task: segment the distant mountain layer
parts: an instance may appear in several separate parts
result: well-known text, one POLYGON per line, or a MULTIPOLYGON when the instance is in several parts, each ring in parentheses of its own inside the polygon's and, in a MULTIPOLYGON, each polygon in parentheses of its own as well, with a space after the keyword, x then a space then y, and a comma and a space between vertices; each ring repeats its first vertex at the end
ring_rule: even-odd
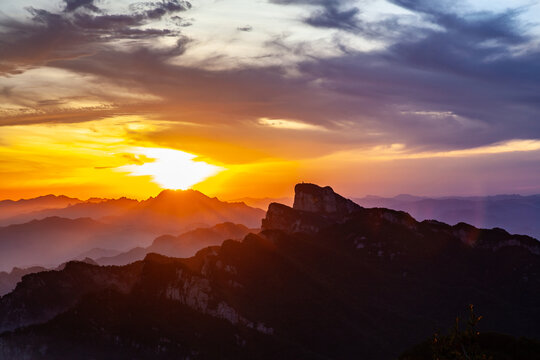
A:
POLYGON ((126 198, 114 199, 91 199, 85 202, 80 200, 63 197, 54 197, 53 202, 48 196, 29 200, 22 200, 15 202, 9 200, 0 202, 0 211, 4 212, 0 219, 0 225, 20 224, 33 220, 38 220, 50 217, 60 217, 72 219, 86 217, 108 223, 124 223, 155 230, 159 228, 158 233, 177 233, 186 229, 186 223, 192 224, 188 227, 206 226, 229 221, 237 223, 243 223, 250 227, 258 227, 261 219, 264 215, 264 210, 250 207, 241 202, 223 202, 216 198, 211 198, 197 191, 191 190, 182 191, 164 190, 157 196, 141 201, 126 198), (38 202, 41 207, 20 207, 27 202, 38 202), (51 200, 46 203, 44 199, 51 200), (51 204, 48 208, 46 204, 51 204))
MULTIPOLYGON (((240 240, 250 232, 257 230, 248 228, 241 224, 223 223, 209 228, 200 228, 186 232, 178 236, 164 235, 156 238, 149 247, 136 247, 125 252, 110 249, 94 248, 72 258, 75 260, 102 265, 124 265, 141 260, 149 253, 157 253, 168 256, 181 257, 191 257, 199 250, 208 246, 219 245, 227 239, 235 239, 240 240)), ((40 266, 33 266, 26 268, 15 268, 10 272, 0 272, 0 297, 12 291, 24 275, 44 271, 49 269, 40 266)), ((65 222, 69 225, 74 222, 79 224, 80 220, 57 219, 61 221, 55 225, 62 227, 62 231, 66 231, 65 222)), ((35 259, 37 261, 42 257, 47 257, 49 253, 40 251, 35 259)), ((22 254, 27 259, 33 257, 22 254)), ((37 233, 41 232, 38 226, 37 233)), ((82 229, 76 226, 76 230, 82 229)), ((41 238, 41 242, 47 239, 41 238)), ((56 267, 50 265, 50 269, 56 267)))
POLYGON ((357 203, 366 207, 380 207, 406 211, 419 220, 433 219, 452 224, 464 222, 483 228, 489 228, 500 227, 512 233, 529 235, 536 238, 540 238, 540 195, 523 196, 515 195, 503 195, 483 197, 424 198, 407 195, 401 195, 394 198, 386 198, 371 196, 353 199, 357 203))
MULTIPOLYGON (((13 200, 4 200, 0 201, 0 224, 6 224, 14 223, 7 220, 24 214, 41 211, 47 209, 60 209, 83 202, 81 200, 64 196, 47 195, 31 199, 23 199, 15 201, 13 200)), ((28 220, 34 219, 33 217, 28 220)))
POLYGON ((210 246, 221 245, 222 242, 229 239, 240 240, 249 233, 256 230, 252 230, 241 224, 234 224, 229 222, 220 224, 207 228, 200 228, 192 230, 177 236, 165 235, 156 238, 151 245, 145 248, 141 247, 137 247, 130 250, 113 256, 99 257, 94 257, 95 261, 101 265, 125 265, 143 259, 148 253, 157 253, 163 255, 174 257, 191 257, 200 249, 210 246))
POLYGON ((74 219, 86 217, 96 220, 100 220, 106 217, 117 216, 135 208, 140 203, 136 200, 124 198, 118 199, 103 199, 84 202, 80 201, 61 208, 59 207, 46 208, 35 211, 20 213, 18 215, 0 219, 0 225, 21 224, 33 220, 39 220, 51 217, 60 217, 74 219))
POLYGON ((68 263, 63 270, 26 275, 13 292, 0 299, 0 358, 63 359, 347 359, 391 359, 427 338, 438 328, 445 327, 471 302, 485 318, 482 325, 493 331, 519 336, 540 337, 540 243, 529 236, 511 235, 502 229, 484 230, 462 223, 452 226, 436 221, 417 221, 407 213, 386 209, 365 209, 334 193, 330 187, 323 188, 310 184, 298 184, 293 208, 275 203, 270 205, 259 234, 248 234, 241 242, 229 240, 218 246, 202 249, 193 258, 181 259, 149 254, 142 260, 129 265, 101 267, 77 262, 68 263))
POLYGON ((31 267, 22 269, 14 267, 11 272, 0 272, 0 297, 12 291, 15 287, 17 283, 21 280, 23 276, 28 274, 35 273, 47 270, 47 269, 43 267, 35 267, 31 267))
POLYGON ((230 201, 237 202, 242 202, 249 206, 258 208, 262 209, 266 211, 270 203, 275 202, 282 203, 288 205, 293 203, 293 199, 285 197, 279 198, 267 198, 269 197, 263 198, 244 197, 240 198, 230 201))
POLYGON ((93 248, 103 248, 121 251, 139 246, 147 247, 155 237, 165 234, 179 234, 196 228, 212 226, 220 223, 229 222, 245 225, 252 228, 258 227, 264 215, 264 210, 249 207, 242 203, 229 203, 208 197, 198 191, 166 191, 160 193, 157 197, 138 202, 134 200, 123 199, 81 203, 64 208, 44 210, 39 214, 61 214, 67 217, 53 216, 20 224, 12 224, 0 228, 0 271, 7 271, 16 266, 20 267, 38 265, 55 266, 93 248))
POLYGON ((148 241, 153 238, 154 234, 133 229, 126 225, 114 225, 108 224, 88 218, 70 219, 51 217, 41 220, 36 220, 23 224, 10 225, 5 227, 0 227, 0 270, 9 270, 13 267, 23 267, 39 265, 49 267, 54 267, 65 261, 75 258, 83 252, 96 247, 113 247, 117 249, 126 249, 148 241))

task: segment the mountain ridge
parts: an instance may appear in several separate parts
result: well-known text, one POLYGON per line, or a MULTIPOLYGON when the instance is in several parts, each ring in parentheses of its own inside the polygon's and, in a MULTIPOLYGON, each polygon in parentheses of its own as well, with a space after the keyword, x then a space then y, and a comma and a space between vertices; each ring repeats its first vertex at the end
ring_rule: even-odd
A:
POLYGON ((74 208, 83 210, 75 213, 76 218, 66 218, 55 215, 40 219, 31 220, 25 223, 8 225, 0 228, 0 270, 8 270, 15 266, 40 265, 51 267, 74 258, 84 252, 96 247, 110 248, 114 250, 124 251, 138 246, 145 247, 156 237, 166 233, 179 234, 198 227, 206 227, 225 222, 244 224, 251 228, 258 226, 264 214, 263 210, 252 208, 244 204, 223 202, 216 198, 211 198, 199 192, 191 191, 164 191, 154 198, 135 203, 128 199, 76 204, 72 207, 52 211, 69 212, 74 208))
POLYGON ((89 264, 71 263, 60 272, 27 275, 12 293, 0 298, 0 328, 15 330, 0 334, 0 354, 35 354, 41 348, 45 359, 59 359, 76 353, 88 357, 127 359, 139 353, 141 358, 249 358, 274 359, 278 353, 283 358, 307 359, 394 358, 402 351, 428 337, 437 326, 448 324, 465 304, 474 303, 486 317, 485 325, 510 334, 540 337, 540 312, 537 305, 540 298, 540 258, 523 244, 535 240, 527 236, 511 235, 500 229, 478 229, 467 224, 452 226, 434 221, 417 221, 406 213, 387 209, 355 208, 343 217, 342 207, 317 203, 332 194, 323 189, 321 196, 303 193, 300 209, 277 204, 270 206, 260 234, 249 234, 241 241, 226 240, 222 245, 204 248, 191 258, 181 259, 149 254, 142 260, 126 266, 99 267, 89 264), (58 297, 47 308, 31 305, 45 291, 58 297), (198 322, 205 325, 192 336, 185 330, 198 322), (219 356, 211 351, 217 347, 223 350, 219 356), (5 314, 18 314, 19 318, 6 318, 5 314), (76 288, 82 278, 86 285, 76 288))

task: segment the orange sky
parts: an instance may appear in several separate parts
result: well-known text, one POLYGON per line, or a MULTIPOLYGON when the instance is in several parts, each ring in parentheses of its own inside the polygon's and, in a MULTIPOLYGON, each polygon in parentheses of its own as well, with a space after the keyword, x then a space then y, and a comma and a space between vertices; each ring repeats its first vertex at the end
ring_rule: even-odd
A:
POLYGON ((413 194, 430 196, 540 193, 540 140, 538 90, 538 66, 540 27, 531 22, 540 14, 540 7, 532 5, 512 12, 504 1, 469 0, 449 8, 415 7, 399 1, 375 0, 368 3, 357 0, 319 2, 264 0, 199 1, 190 5, 174 0, 165 9, 160 2, 139 3, 134 7, 132 1, 102 2, 89 0, 68 5, 62 0, 5 0, 0 7, 0 198, 26 198, 51 193, 85 198, 127 196, 140 199, 153 196, 165 188, 193 188, 224 199, 291 196, 294 184, 303 180, 331 186, 347 196, 413 194))
MULTIPOLYGON (((193 146, 170 148, 168 138, 164 144, 152 140, 151 134, 168 127, 169 123, 151 120, 136 116, 120 116, 74 124, 40 124, 3 127, 0 150, 1 190, 4 198, 16 199, 51 193, 87 198, 93 196, 114 197, 126 196, 140 198, 154 196, 164 188, 195 188, 207 194, 230 200, 246 196, 261 197, 291 196, 292 185, 303 180, 332 185, 343 192, 352 196, 371 194, 394 195, 401 192, 413 192, 419 194, 441 194, 441 188, 454 189, 448 193, 475 194, 486 192, 486 186, 517 177, 509 172, 508 178, 494 178, 492 183, 485 177, 475 178, 471 169, 482 163, 496 169, 498 163, 488 164, 495 158, 503 163, 514 157, 521 158, 537 153, 540 148, 540 141, 511 142, 469 150, 411 153, 404 150, 402 145, 381 146, 365 149, 338 151, 327 154, 309 156, 301 152, 285 157, 282 149, 271 144, 238 144, 233 141, 205 139, 202 134, 199 141, 206 152, 186 154, 193 146), (462 185, 463 191, 454 187, 462 185)), ((282 122, 268 131, 283 131, 285 136, 300 135, 306 131, 323 131, 316 129, 307 129, 282 122)), ((178 144, 182 145, 182 136, 178 135, 178 144)), ((535 189, 523 188, 524 193, 535 189)), ((292 149, 295 144, 286 144, 292 149)))

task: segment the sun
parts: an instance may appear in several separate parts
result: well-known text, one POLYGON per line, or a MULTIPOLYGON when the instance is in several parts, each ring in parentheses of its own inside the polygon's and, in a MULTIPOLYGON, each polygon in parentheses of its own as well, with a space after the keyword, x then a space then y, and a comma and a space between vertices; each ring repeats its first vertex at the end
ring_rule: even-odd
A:
POLYGON ((195 160, 198 156, 178 150, 165 148, 152 148, 138 147, 132 149, 131 153, 139 159, 144 159, 143 163, 122 166, 116 169, 119 171, 127 172, 132 176, 151 176, 152 180, 164 189, 185 190, 206 179, 217 174, 225 169, 221 167, 209 164, 205 162, 195 160))

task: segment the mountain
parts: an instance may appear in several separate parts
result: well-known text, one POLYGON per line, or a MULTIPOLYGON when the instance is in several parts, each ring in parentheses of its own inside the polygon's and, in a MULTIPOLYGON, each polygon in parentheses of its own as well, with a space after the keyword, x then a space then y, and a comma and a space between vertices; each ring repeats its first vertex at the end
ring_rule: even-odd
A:
POLYGON ((47 209, 59 209, 82 202, 81 200, 64 196, 47 195, 31 199, 23 199, 15 201, 13 200, 4 200, 0 201, 0 221, 3 225, 6 219, 12 218, 27 213, 35 212, 47 209))
MULTIPOLYGON (((23 276, 30 274, 51 270, 43 267, 37 266, 25 268, 20 268, 14 267, 11 272, 0 272, 0 297, 13 291, 18 283, 21 281, 23 276)), ((97 265, 97 263, 90 258, 86 257, 81 259, 80 261, 90 264, 97 265)), ((59 265, 55 270, 63 270, 67 263, 62 263, 64 264, 59 265)))
POLYGON ((21 213, 16 216, 8 217, 0 220, 0 225, 21 224, 33 220, 40 220, 49 217, 59 217, 71 219, 83 218, 84 217, 91 218, 95 220, 100 220, 105 217, 116 216, 125 213, 139 204, 138 200, 123 198, 118 199, 90 199, 84 202, 77 202, 73 204, 69 204, 64 207, 53 207, 21 213))
POLYGON ((487 228, 501 227, 512 233, 524 234, 540 239, 540 195, 521 196, 517 195, 502 195, 482 197, 461 197, 425 198, 408 195, 400 195, 393 198, 387 198, 371 196, 353 199, 359 204, 366 207, 377 207, 390 208, 408 212, 418 220, 433 219, 452 224, 463 222, 469 223, 478 227, 487 228))
POLYGON ((211 198, 195 190, 176 191, 170 190, 164 190, 157 197, 148 199, 139 203, 137 207, 125 214, 113 218, 115 222, 123 223, 152 230, 159 234, 170 233, 179 233, 198 227, 210 226, 225 222, 243 224, 249 227, 258 227, 265 213, 263 210, 250 207, 243 203, 223 202, 215 197, 211 198))
POLYGON ((199 228, 182 234, 176 237, 164 236, 157 238, 148 249, 148 252, 152 252, 174 257, 189 257, 194 255, 199 249, 210 246, 219 245, 224 241, 228 239, 239 240, 243 239, 248 233, 257 231, 249 228, 241 224, 235 224, 230 222, 226 222, 209 228, 199 228))
POLYGON ((125 265, 143 259, 148 253, 157 253, 163 255, 175 257, 189 257, 194 255, 199 250, 205 247, 219 245, 227 239, 240 240, 249 233, 256 230, 250 229, 243 225, 227 222, 208 228, 198 228, 187 232, 177 236, 165 235, 156 238, 150 246, 145 248, 141 247, 134 248, 126 252, 110 256, 95 258, 97 263, 101 265, 125 265))
POLYGON ((81 253, 97 247, 120 251, 137 247, 147 247, 155 237, 168 233, 178 234, 200 227, 206 227, 225 222, 241 223, 251 227, 258 226, 264 214, 263 210, 252 208, 242 203, 226 203, 193 190, 181 191, 165 190, 156 197, 141 201, 126 199, 95 201, 80 203, 60 209, 45 210, 24 215, 31 216, 38 214, 61 214, 67 217, 53 216, 20 224, 16 224, 0 227, 0 270, 8 270, 14 267, 21 267, 37 265, 52 267, 68 260, 77 258, 81 253), (78 217, 82 215, 89 215, 92 217, 78 217))
POLYGON ((483 326, 500 333, 540 338, 540 243, 531 237, 510 234, 501 229, 484 230, 462 223, 452 226, 436 221, 417 221, 407 213, 382 208, 366 209, 334 193, 332 189, 311 184, 297 184, 293 208, 275 203, 270 205, 259 234, 249 234, 241 241, 227 240, 222 245, 205 248, 190 258, 172 258, 150 253, 142 260, 128 265, 103 267, 77 262, 68 263, 63 270, 26 275, 13 292, 0 299, 0 358, 65 359, 172 359, 391 359, 427 338, 438 328, 450 324, 461 310, 472 302, 485 317, 483 326))
POLYGON ((137 230, 125 225, 108 224, 88 218, 70 219, 51 217, 40 220, 34 220, 28 223, 11 225, 4 227, 0 227, 0 270, 7 270, 13 267, 23 267, 39 265, 49 267, 54 267, 65 261, 76 258, 84 251, 97 247, 104 247, 122 250, 136 246, 142 243, 147 243, 155 234, 137 230))
MULTIPOLYGON (((39 220, 51 217, 59 217, 73 219, 85 217, 111 224, 125 224, 158 235, 166 233, 178 233, 201 226, 211 226, 215 224, 226 222, 242 223, 250 227, 258 227, 265 212, 260 209, 251 207, 241 202, 223 202, 216 198, 211 198, 197 191, 191 190, 164 190, 157 196, 141 201, 126 198, 114 199, 91 199, 85 202, 78 200, 73 204, 62 207, 58 206, 36 210, 20 211, 15 215, 0 218, 0 225, 20 224, 33 220, 39 220)), ((41 198, 29 200, 20 200, 33 202, 41 198)))
POLYGON ((44 271, 46 270, 46 268, 37 266, 35 267, 25 268, 23 269, 15 267, 9 272, 0 272, 0 297, 10 292, 15 288, 17 283, 21 280, 23 276, 29 274, 44 271))
POLYGON ((82 253, 74 258, 75 259, 72 260, 81 261, 86 258, 94 259, 98 259, 104 257, 112 257, 121 254, 121 251, 110 249, 97 248, 93 248, 89 250, 82 253))
POLYGON ((124 265, 132 263, 143 259, 150 252, 144 247, 136 247, 124 252, 120 252, 119 254, 111 256, 107 256, 99 257, 95 260, 97 264, 105 266, 112 265, 124 265))
POLYGON ((258 208, 266 210, 268 208, 269 204, 273 202, 277 202, 285 204, 292 204, 293 200, 294 199, 286 197, 276 198, 271 198, 267 197, 263 198, 244 197, 242 198, 238 198, 230 201, 233 202, 242 202, 249 206, 258 208))

